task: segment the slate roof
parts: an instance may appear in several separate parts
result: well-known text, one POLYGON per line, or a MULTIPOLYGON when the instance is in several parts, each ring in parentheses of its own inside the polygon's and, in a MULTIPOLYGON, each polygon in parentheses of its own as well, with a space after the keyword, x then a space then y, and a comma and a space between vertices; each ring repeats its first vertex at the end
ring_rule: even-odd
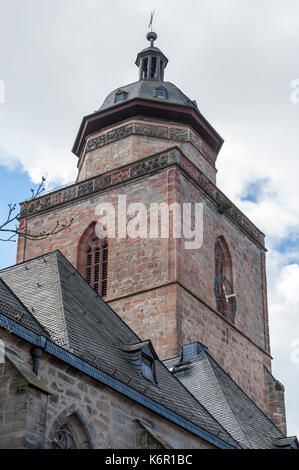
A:
POLYGON ((153 355, 157 384, 152 383, 140 375, 139 371, 127 357, 128 346, 140 342, 139 338, 121 319, 96 293, 58 250, 40 257, 0 271, 0 276, 14 291, 20 300, 41 324, 49 330, 53 341, 63 343, 63 347, 111 376, 116 378, 142 394, 167 408, 200 427, 233 447, 239 447, 236 441, 230 434, 194 396, 170 373, 165 365, 153 355))
POLYGON ((280 441, 285 445, 285 436, 275 425, 255 404, 207 352, 206 348, 198 343, 199 346, 197 354, 182 362, 180 357, 164 361, 168 368, 172 370, 177 379, 181 382, 206 409, 211 412, 217 420, 233 437, 243 448, 260 449, 274 449, 280 441))
POLYGON ((8 286, 0 276, 0 312, 6 316, 11 320, 16 321, 20 324, 40 335, 45 335, 43 336, 50 337, 46 329, 42 327, 42 326, 32 314, 25 306, 16 296, 12 290, 8 286))
POLYGON ((299 444, 298 440, 296 436, 290 436, 292 437, 288 437, 279 439, 274 439, 273 442, 275 448, 282 449, 280 448, 291 449, 289 448, 297 449, 299 448, 299 444))
POLYGON ((122 101, 115 104, 115 94, 119 91, 124 91, 129 94, 124 102, 137 98, 146 99, 159 102, 176 104, 177 105, 189 106, 197 109, 195 102, 190 99, 175 85, 170 82, 161 81, 155 80, 145 79, 118 88, 111 92, 105 99, 102 105, 99 109, 100 111, 125 103, 122 101), (161 86, 167 89, 167 99, 156 97, 156 89, 161 86))

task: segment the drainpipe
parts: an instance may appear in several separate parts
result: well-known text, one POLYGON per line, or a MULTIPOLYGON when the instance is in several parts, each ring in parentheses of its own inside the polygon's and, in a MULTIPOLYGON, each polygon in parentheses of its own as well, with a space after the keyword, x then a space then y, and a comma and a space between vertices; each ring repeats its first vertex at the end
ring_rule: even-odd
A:
POLYGON ((35 346, 31 349, 31 355, 33 359, 33 371, 35 375, 38 375, 39 361, 42 355, 43 349, 39 347, 35 346))

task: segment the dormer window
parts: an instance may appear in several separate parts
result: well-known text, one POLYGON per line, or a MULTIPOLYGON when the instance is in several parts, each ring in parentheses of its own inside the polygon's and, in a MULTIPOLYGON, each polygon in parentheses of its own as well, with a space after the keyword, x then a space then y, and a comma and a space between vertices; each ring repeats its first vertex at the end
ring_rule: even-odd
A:
POLYGON ((150 340, 131 345, 127 345, 122 348, 127 358, 131 363, 138 373, 141 376, 148 380, 154 384, 157 384, 155 373, 155 360, 158 359, 150 340))
POLYGON ((154 367, 154 363, 153 358, 146 355, 142 353, 141 371, 144 378, 145 378, 153 383, 155 383, 154 367))
POLYGON ((160 99, 166 99, 168 98, 168 94, 166 88, 162 86, 156 89, 156 97, 160 99))
POLYGON ((116 93, 115 98, 115 103, 118 103, 127 99, 128 93, 122 90, 120 90, 116 93))

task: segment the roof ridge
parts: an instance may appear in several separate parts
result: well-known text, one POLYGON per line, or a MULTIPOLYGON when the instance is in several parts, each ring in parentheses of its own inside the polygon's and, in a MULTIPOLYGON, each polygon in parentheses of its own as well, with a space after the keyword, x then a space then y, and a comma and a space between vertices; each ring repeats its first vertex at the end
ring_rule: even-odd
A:
POLYGON ((56 282, 58 285, 58 293, 60 304, 63 319, 64 331, 66 341, 66 345, 69 349, 70 347, 69 334, 68 335, 67 325, 67 321, 65 315, 65 309, 61 285, 61 279, 59 269, 58 259, 59 253, 61 254, 60 250, 56 250, 55 255, 55 265, 57 277, 57 281, 56 282))
MULTIPOLYGON (((240 445, 238 441, 234 438, 228 430, 224 428, 224 427, 208 409, 200 402, 186 386, 183 382, 180 381, 176 375, 172 374, 172 373, 165 363, 161 359, 157 359, 162 365, 172 376, 188 393, 205 411, 225 432, 225 433, 231 437, 236 444, 240 445)), ((166 359, 165 362, 169 360, 170 359, 166 359)), ((178 359, 181 356, 177 356, 178 359)), ((171 359, 175 359, 177 358, 173 358, 171 359)))
POLYGON ((50 252, 44 253, 38 256, 31 258, 27 260, 23 260, 22 262, 16 263, 10 266, 5 267, 0 269, 0 275, 1 277, 1 273, 26 264, 47 256, 49 256, 59 252, 61 254, 62 254, 60 250, 57 249, 50 252))
POLYGON ((124 321, 121 317, 106 301, 90 286, 86 280, 82 275, 74 266, 63 254, 60 250, 56 250, 58 257, 60 257, 72 268, 74 273, 83 281, 84 281, 84 284, 88 286, 100 301, 101 302, 105 305, 118 320, 121 321, 124 326, 134 335, 136 339, 136 343, 141 342, 143 342, 142 341, 132 328, 124 321))
MULTIPOLYGON (((171 397, 166 396, 162 389, 155 389, 145 382, 139 381, 134 382, 135 379, 124 370, 121 369, 117 364, 115 365, 110 361, 106 361, 100 354, 95 352, 86 344, 81 354, 89 363, 93 363, 93 358, 100 360, 98 365, 107 366, 106 373, 116 375, 123 383, 130 382, 131 387, 137 391, 143 390, 143 393, 156 401, 162 403, 170 410, 174 411, 183 417, 185 415, 190 414, 190 408, 187 403, 179 406, 176 400, 171 397)), ((216 434, 221 433, 223 439, 233 442, 233 445, 238 445, 237 441, 231 435, 215 418, 201 403, 200 404, 185 386, 172 375, 168 369, 159 358, 156 360, 171 379, 176 381, 177 384, 187 397, 193 401, 198 407, 197 411, 192 413, 194 419, 188 417, 191 421, 203 419, 201 413, 208 415, 209 419, 206 424, 205 429, 212 428, 209 432, 213 434, 213 427, 217 429, 216 434)), ((108 308, 115 319, 123 324, 127 333, 134 333, 133 341, 137 343, 144 343, 136 334, 110 306, 94 291, 83 277, 63 255, 59 252, 58 259, 59 264, 59 257, 62 263, 58 265, 60 269, 64 269, 70 274, 80 278, 86 288, 88 288, 94 297, 108 308)), ((113 347, 111 343, 109 344, 113 347)))
POLYGON ((227 374, 227 373, 221 365, 208 353, 207 353, 209 356, 217 365, 226 376, 228 376, 231 381, 237 388, 242 393, 243 393, 259 412, 264 415, 265 418, 279 431, 283 437, 287 437, 287 436, 283 434, 283 433, 278 427, 264 412, 251 398, 234 380, 231 376, 227 374))
MULTIPOLYGON (((9 286, 3 279, 0 275, 0 282, 4 287, 10 294, 21 306, 26 312, 29 315, 30 319, 34 321, 37 325, 46 335, 50 337, 50 335, 46 328, 41 324, 37 318, 36 318, 19 298, 12 290, 9 286)), ((15 308, 11 306, 4 301, 2 302, 9 306, 14 310, 15 308)), ((30 329, 29 325, 26 326, 30 329)))
POLYGON ((63 306, 60 297, 59 281, 57 269, 57 259, 58 249, 53 252, 41 255, 35 258, 19 263, 0 271, 0 276, 10 285, 18 299, 24 304, 29 311, 32 309, 33 316, 48 332, 51 338, 53 338, 58 345, 61 341, 67 345, 68 341, 68 336, 65 329, 65 319, 63 313, 63 306), (49 301, 47 305, 50 309, 46 307, 46 300, 49 301))
POLYGON ((237 423, 242 435, 248 446, 250 448, 252 447, 240 423, 228 401, 223 391, 222 387, 218 378, 216 375, 214 370, 210 363, 209 357, 210 358, 211 357, 205 350, 203 353, 211 371, 212 371, 213 375, 217 382, 222 395, 230 411, 234 417, 234 418, 237 423))

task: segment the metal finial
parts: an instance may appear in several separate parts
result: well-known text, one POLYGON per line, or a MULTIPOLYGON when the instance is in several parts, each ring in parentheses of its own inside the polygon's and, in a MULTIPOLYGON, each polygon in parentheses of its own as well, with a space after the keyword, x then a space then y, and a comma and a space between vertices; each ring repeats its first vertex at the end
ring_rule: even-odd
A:
POLYGON ((152 31, 152 27, 153 21, 155 10, 154 10, 151 12, 150 21, 148 28, 151 28, 151 33, 152 31))
POLYGON ((154 47, 154 41, 157 39, 158 35, 154 32, 152 31, 148 33, 146 37, 149 42, 150 40, 150 47, 154 47))
POLYGON ((150 47, 154 47, 154 42, 157 38, 158 37, 156 33, 152 30, 153 21, 155 10, 151 12, 150 20, 148 28, 151 28, 151 30, 147 35, 146 37, 149 42, 150 40, 150 47))

